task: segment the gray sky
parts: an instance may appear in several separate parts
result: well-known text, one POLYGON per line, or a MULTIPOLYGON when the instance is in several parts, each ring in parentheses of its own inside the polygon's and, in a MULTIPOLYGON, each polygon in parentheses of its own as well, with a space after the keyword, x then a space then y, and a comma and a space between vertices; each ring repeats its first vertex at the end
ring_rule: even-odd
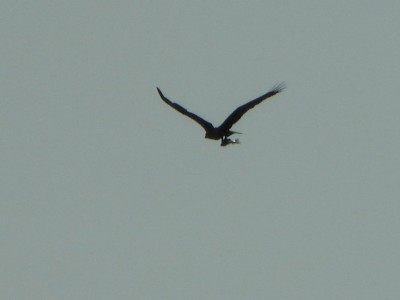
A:
POLYGON ((383 299, 400 299, 400 185, 400 124, 399 120, 400 36, 400 1, 281 1, 44 1, 2 1, 0 7, 1 108, 0 113, 0 236, 0 299, 383 299), (222 148, 218 142, 204 139, 204 129, 162 103, 156 91, 156 85, 170 98, 217 125, 237 106, 264 93, 281 80, 286 82, 287 90, 247 113, 233 129, 242 132, 241 145, 222 148))

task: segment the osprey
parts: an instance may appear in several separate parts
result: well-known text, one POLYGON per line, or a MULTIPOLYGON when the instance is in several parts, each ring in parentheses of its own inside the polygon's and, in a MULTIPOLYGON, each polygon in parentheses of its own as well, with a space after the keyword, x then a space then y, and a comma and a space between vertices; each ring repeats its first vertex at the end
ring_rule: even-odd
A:
POLYGON ((215 127, 209 122, 191 112, 190 112, 183 107, 178 104, 173 102, 164 96, 160 89, 157 86, 157 90, 162 100, 167 104, 179 112, 188 117, 192 119, 206 130, 205 138, 216 140, 221 139, 221 146, 225 146, 231 144, 235 144, 239 143, 239 139, 232 139, 228 138, 233 134, 238 133, 230 130, 233 125, 249 110, 260 103, 269 98, 282 91, 285 87, 284 83, 280 83, 274 87, 268 92, 253 100, 235 109, 225 120, 219 127, 215 127))

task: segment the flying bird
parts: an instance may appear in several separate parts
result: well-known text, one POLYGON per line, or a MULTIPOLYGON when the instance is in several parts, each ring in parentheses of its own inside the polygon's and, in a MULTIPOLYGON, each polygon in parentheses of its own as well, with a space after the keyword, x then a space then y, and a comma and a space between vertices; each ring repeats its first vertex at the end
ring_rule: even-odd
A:
POLYGON ((221 146, 225 146, 231 144, 235 144, 239 143, 239 139, 231 139, 228 137, 235 133, 239 134, 241 132, 235 132, 230 130, 231 128, 246 112, 262 102, 267 99, 282 91, 285 87, 284 83, 280 83, 272 88, 270 91, 247 103, 236 108, 225 120, 219 127, 214 127, 211 123, 207 121, 195 114, 187 110, 183 107, 177 103, 173 102, 163 95, 163 94, 157 86, 157 90, 162 100, 167 104, 179 112, 193 120, 203 127, 206 132, 205 137, 209 139, 217 140, 221 139, 221 146))

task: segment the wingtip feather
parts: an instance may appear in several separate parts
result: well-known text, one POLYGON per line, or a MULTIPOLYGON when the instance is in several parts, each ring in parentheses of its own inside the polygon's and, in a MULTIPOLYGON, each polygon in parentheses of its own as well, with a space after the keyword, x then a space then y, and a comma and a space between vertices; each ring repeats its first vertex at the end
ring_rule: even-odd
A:
POLYGON ((160 96, 163 98, 163 94, 159 88, 157 86, 156 88, 160 96))
POLYGON ((281 82, 281 83, 275 85, 272 90, 278 93, 284 90, 285 88, 286 90, 286 84, 285 82, 281 82))

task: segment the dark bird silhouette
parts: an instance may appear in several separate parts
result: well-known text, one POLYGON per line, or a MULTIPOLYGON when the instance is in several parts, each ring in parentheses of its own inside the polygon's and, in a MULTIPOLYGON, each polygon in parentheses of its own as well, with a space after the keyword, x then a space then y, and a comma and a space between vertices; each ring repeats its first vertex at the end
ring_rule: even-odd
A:
POLYGON ((176 110, 186 116, 192 119, 202 126, 206 132, 205 137, 209 139, 217 140, 221 139, 221 146, 225 146, 231 144, 235 144, 239 143, 239 139, 233 139, 227 138, 232 135, 240 132, 235 132, 230 130, 233 125, 249 110, 260 103, 269 98, 282 91, 285 87, 284 83, 280 83, 271 90, 263 95, 239 107, 232 112, 219 127, 215 127, 209 122, 191 112, 190 112, 183 107, 178 104, 173 102, 164 96, 160 89, 157 87, 158 92, 163 101, 176 110))

